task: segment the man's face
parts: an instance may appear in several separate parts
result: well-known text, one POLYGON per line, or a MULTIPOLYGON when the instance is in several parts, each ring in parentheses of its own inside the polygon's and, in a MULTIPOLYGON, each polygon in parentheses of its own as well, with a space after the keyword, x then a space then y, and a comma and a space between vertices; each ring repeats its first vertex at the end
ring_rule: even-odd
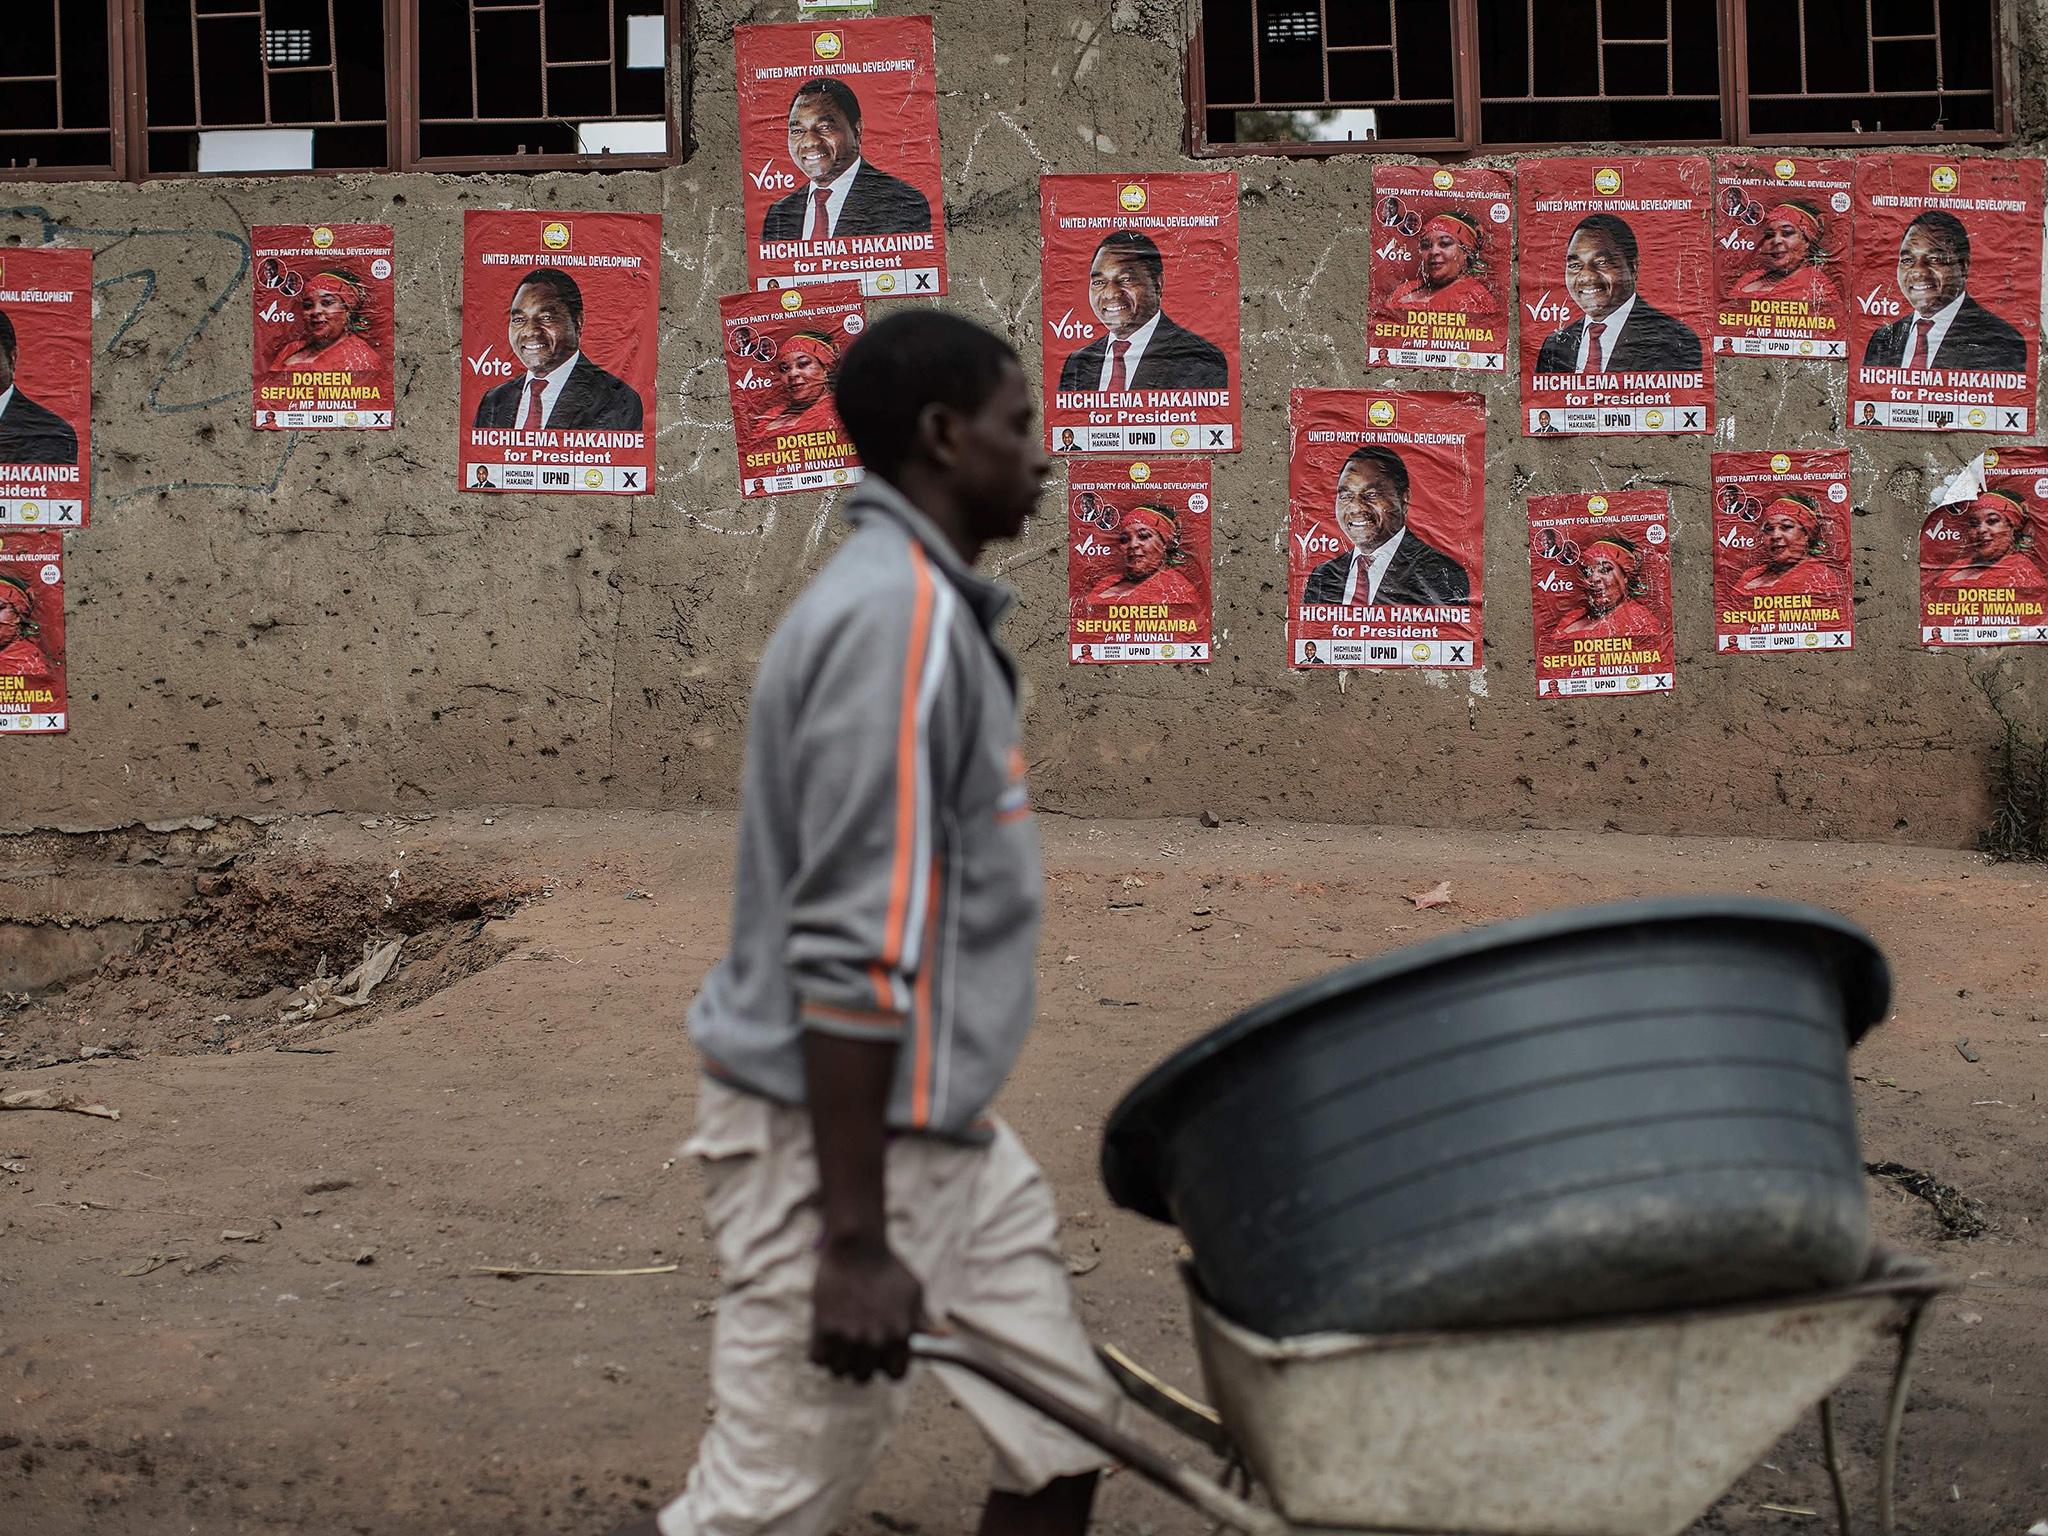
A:
POLYGON ((1998 509, 1972 507, 1964 510, 1965 535, 1971 547, 1973 557, 1978 563, 1989 564, 2002 558, 2013 550, 2019 530, 2013 518, 1998 509))
POLYGON ((1094 314, 1113 336, 1124 339, 1147 323, 1161 310, 1161 289, 1145 262, 1134 252, 1107 249, 1097 252, 1090 270, 1089 301, 1094 314))
POLYGON ((1573 299, 1590 320, 1601 320, 1633 298, 1636 292, 1636 270, 1608 233, 1593 228, 1577 232, 1568 245, 1565 264, 1565 283, 1573 299))
POLYGON ((1141 580, 1155 574, 1164 566, 1167 556, 1167 545, 1158 532, 1147 523, 1137 522, 1124 527, 1119 536, 1123 549, 1124 572, 1128 579, 1141 580))
POLYGON ((1777 567, 1790 566, 1809 553, 1807 535, 1798 520, 1783 511, 1765 514, 1759 528, 1760 549, 1767 563, 1777 567))
POLYGON ((1950 241, 1928 227, 1916 225, 1908 230, 1900 246, 1897 265, 1897 283, 1902 294, 1913 309, 1926 317, 1937 313, 1963 293, 1969 265, 1950 241))
POLYGON ((1016 363, 1006 363, 999 383, 981 409, 962 421, 960 461, 954 471, 980 514, 979 525, 974 531, 985 540, 1016 538, 1039 498, 1052 464, 1036 428, 1036 412, 1026 379, 1016 363))
POLYGON ((534 373, 546 373, 567 360, 580 346, 580 327, 560 294, 549 283, 522 284, 513 297, 508 320, 508 342, 524 367, 534 373))
POLYGON ((1362 460, 1343 469, 1337 485, 1334 507, 1339 530, 1360 552, 1377 549, 1405 525, 1407 502, 1384 465, 1362 460))
POLYGON ((792 104, 787 127, 790 158, 804 176, 817 185, 828 184, 850 166, 860 153, 860 130, 851 124, 839 106, 823 93, 801 96, 792 104))
POLYGON ((1425 230, 1418 240, 1422 276, 1431 287, 1442 287, 1462 276, 1467 268, 1469 259, 1464 247, 1448 232, 1425 230))
POLYGON ((807 352, 787 351, 778 356, 774 365, 792 407, 809 407, 825 395, 829 380, 827 370, 817 358, 807 352))
POLYGON ((1627 577, 1621 565, 1605 549, 1593 551, 1583 566, 1583 589, 1589 611, 1596 615, 1602 615, 1618 607, 1627 595, 1627 577))
POLYGON ((310 340, 320 347, 331 345, 346 334, 349 316, 349 307, 340 295, 325 290, 304 292, 297 301, 300 317, 310 340))

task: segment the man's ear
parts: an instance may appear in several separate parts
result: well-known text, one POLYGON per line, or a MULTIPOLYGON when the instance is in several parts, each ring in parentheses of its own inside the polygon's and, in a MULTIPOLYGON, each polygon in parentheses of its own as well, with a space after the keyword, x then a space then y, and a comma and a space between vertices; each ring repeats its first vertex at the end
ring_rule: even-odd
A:
POLYGON ((919 412, 915 439, 919 449, 930 462, 940 467, 951 468, 959 462, 961 419, 960 414, 942 401, 930 401, 919 412))

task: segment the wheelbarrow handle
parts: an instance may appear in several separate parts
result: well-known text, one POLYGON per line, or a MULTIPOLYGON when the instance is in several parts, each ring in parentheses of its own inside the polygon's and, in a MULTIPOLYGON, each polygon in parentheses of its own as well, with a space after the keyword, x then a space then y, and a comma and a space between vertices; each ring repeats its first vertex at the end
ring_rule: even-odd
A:
POLYGON ((1165 1491, 1217 1522, 1253 1536, 1290 1536, 1292 1529, 1284 1520, 1233 1495, 1207 1476, 1178 1464, 1148 1444, 1024 1377, 982 1346, 957 1335, 917 1334, 912 1337, 910 1351, 915 1358, 968 1371, 1121 1461, 1165 1491))

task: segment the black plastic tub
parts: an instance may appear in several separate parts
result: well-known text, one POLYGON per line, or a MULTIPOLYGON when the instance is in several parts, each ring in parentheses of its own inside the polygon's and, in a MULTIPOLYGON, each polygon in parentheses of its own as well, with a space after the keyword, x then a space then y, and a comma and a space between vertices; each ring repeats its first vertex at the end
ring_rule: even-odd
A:
POLYGON ((1846 1050, 1889 1010, 1890 975, 1882 954, 1861 929, 1821 909, 1743 897, 1633 902, 1548 914, 1433 941, 1339 970, 1250 1009, 1154 1069, 1118 1105, 1105 1129, 1102 1175, 1116 1203, 1183 1229, 1203 1288, 1224 1312, 1260 1333, 1371 1332, 1546 1321, 1754 1298, 1848 1284, 1862 1271, 1871 1241, 1846 1050))

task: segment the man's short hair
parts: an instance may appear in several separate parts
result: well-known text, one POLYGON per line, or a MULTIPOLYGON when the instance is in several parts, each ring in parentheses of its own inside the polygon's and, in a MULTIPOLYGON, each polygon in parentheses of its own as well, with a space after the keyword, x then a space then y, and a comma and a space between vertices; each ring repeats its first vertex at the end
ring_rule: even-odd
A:
POLYGON ((1946 210, 1929 209, 1919 212, 1907 227, 1906 234, 1910 234, 1914 228, 1925 228, 1932 234, 1947 243, 1957 254, 1962 266, 1967 267, 1970 262, 1970 240, 1965 226, 1959 218, 1946 210))
POLYGON ((1405 505, 1410 498, 1410 475, 1404 461, 1394 449, 1381 445, 1366 445, 1353 450, 1340 469, 1338 478, 1357 464, 1375 465, 1385 472, 1405 505))
POLYGON ((1628 223, 1618 216, 1608 213, 1595 213, 1585 217, 1571 231, 1574 238, 1581 232, 1592 231, 1604 234, 1620 249, 1632 269, 1639 267, 1639 250, 1636 236, 1628 223))
POLYGON ((1153 240, 1142 232, 1131 230, 1117 230, 1106 236, 1098 245, 1090 264, 1106 250, 1129 254, 1149 273, 1155 286, 1163 286, 1163 255, 1153 240))
POLYGON ((833 390, 838 412, 864 466, 893 482, 914 449, 920 419, 927 406, 941 403, 969 415, 979 411, 995 392, 1007 367, 1022 367, 1017 353, 1006 341, 973 322, 934 308, 900 311, 869 327, 847 351, 833 390))
POLYGON ((0 351, 4 351, 11 363, 17 354, 17 338, 11 319, 7 316, 4 310, 0 310, 0 351))
POLYGON ((840 80, 830 77, 816 77, 802 84, 794 94, 790 103, 792 112, 797 102, 807 96, 823 96, 837 108, 853 129, 858 130, 862 120, 861 106, 857 95, 840 80))
POLYGON ((584 309, 580 288, 573 278, 559 269, 543 267, 531 270, 515 284, 514 297, 521 288, 536 283, 551 288, 569 311, 572 321, 578 329, 582 328, 584 309))

